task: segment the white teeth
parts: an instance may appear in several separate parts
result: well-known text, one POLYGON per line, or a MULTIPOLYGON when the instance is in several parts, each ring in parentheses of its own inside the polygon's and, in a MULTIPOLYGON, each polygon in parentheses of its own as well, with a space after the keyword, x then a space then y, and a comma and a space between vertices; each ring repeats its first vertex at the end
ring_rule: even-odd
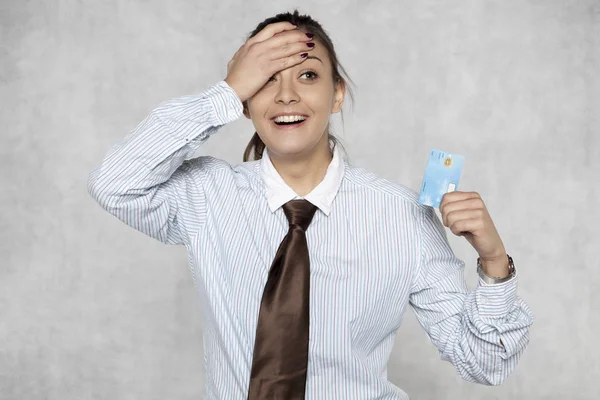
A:
POLYGON ((298 115, 294 115, 296 116, 281 116, 274 118, 274 121, 277 122, 291 122, 302 121, 306 119, 306 117, 298 115))

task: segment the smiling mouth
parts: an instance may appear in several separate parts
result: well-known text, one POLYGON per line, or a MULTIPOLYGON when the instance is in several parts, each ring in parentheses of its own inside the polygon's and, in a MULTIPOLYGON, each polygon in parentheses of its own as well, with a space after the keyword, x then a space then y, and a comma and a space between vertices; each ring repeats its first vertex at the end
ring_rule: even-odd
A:
POLYGON ((273 121, 276 125, 281 126, 297 125, 302 123, 302 122, 306 121, 307 118, 304 118, 306 119, 290 122, 277 122, 273 121))
POLYGON ((292 128, 298 127, 304 124, 309 118, 307 117, 303 120, 302 120, 291 122, 276 122, 273 120, 270 121, 278 128, 283 129, 294 129, 292 128))

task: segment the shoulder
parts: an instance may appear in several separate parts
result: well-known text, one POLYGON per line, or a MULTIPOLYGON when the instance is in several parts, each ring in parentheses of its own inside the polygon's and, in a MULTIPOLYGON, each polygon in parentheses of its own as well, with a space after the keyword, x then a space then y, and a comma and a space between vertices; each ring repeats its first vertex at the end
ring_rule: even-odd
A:
POLYGON ((383 199, 387 203, 391 203, 400 206, 411 209, 415 215, 431 213, 431 207, 422 204, 418 202, 419 194, 412 189, 404 185, 382 177, 364 168, 353 165, 346 161, 346 169, 345 178, 349 184, 371 196, 383 199))
POLYGON ((258 161, 249 161, 236 164, 232 164, 222 159, 211 156, 201 156, 194 158, 183 161, 181 169, 193 175, 201 175, 209 179, 221 178, 228 177, 255 182, 258 182, 259 177, 258 172, 258 161))

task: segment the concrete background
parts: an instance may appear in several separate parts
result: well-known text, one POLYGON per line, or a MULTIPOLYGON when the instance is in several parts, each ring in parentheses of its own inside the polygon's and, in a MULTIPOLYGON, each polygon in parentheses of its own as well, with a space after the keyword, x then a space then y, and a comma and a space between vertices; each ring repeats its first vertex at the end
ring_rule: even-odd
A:
MULTIPOLYGON (((599 259, 600 89, 600 1, 567 0, 341 1, 150 1, 0 0, 0 399, 200 399, 203 387, 202 322, 183 247, 165 246, 131 229, 103 211, 86 192, 86 178, 112 144, 127 133, 161 100, 201 91, 225 77, 226 64, 248 34, 263 19, 296 6, 322 23, 332 36, 342 62, 357 85, 355 107, 346 107, 344 128, 335 116, 336 130, 354 163, 419 191, 429 149, 435 147, 467 156, 460 190, 481 192, 508 250, 520 271, 519 293, 532 308, 536 317, 530 344, 514 374, 500 387, 479 386, 462 381, 451 365, 442 361, 409 311, 389 363, 389 378, 415 399, 599 399, 600 351, 598 346, 600 265, 599 259)), ((251 122, 243 118, 226 126, 199 151, 237 164, 253 131, 251 122)), ((467 264, 469 285, 476 284, 474 249, 447 230, 453 249, 467 264)))

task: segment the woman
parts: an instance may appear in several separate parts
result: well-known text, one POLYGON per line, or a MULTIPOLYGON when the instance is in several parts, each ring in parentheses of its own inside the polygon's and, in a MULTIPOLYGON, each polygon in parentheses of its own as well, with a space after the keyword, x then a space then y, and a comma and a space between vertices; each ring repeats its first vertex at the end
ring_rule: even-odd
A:
POLYGON ((514 369, 529 340, 528 330, 533 318, 528 306, 516 296, 516 274, 483 202, 477 193, 457 192, 446 194, 440 206, 443 222, 454 234, 464 235, 478 253, 481 267, 478 289, 468 292, 463 273, 464 263, 455 257, 446 239, 444 228, 431 207, 419 204, 416 192, 349 164, 329 132, 329 116, 342 110, 347 84, 330 38, 316 21, 295 11, 262 21, 229 63, 227 77, 199 94, 176 98, 159 105, 126 137, 111 148, 101 164, 89 177, 89 191, 102 207, 128 225, 164 243, 186 245, 194 281, 202 297, 205 322, 206 399, 406 399, 408 395, 387 380, 387 362, 407 304, 411 305, 421 325, 444 360, 450 361, 465 380, 493 385, 500 384, 514 369), (257 129, 244 155, 244 162, 234 166, 208 155, 187 160, 217 129, 245 114, 257 129))

